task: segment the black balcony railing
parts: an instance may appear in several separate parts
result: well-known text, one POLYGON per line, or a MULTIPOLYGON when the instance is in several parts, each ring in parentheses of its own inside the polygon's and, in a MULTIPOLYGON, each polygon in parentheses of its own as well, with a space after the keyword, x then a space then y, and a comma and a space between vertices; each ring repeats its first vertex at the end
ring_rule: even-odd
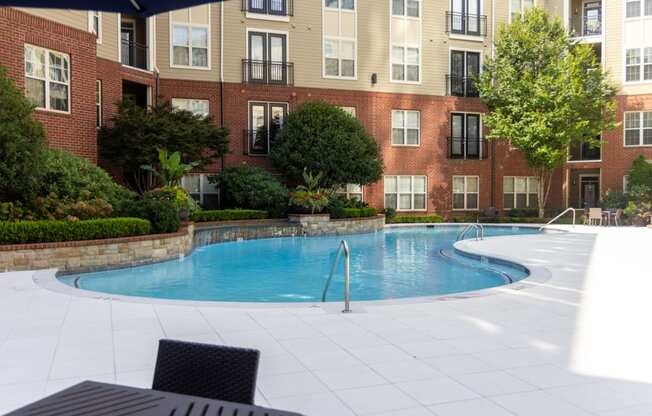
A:
POLYGON ((600 16, 574 16, 570 18, 569 27, 570 32, 572 36, 579 37, 600 36, 602 33, 602 24, 600 16))
POLYGON ((486 141, 482 139, 478 139, 459 137, 448 137, 448 156, 450 159, 479 160, 487 159, 488 155, 486 141))
POLYGON ((287 85, 293 85, 294 81, 294 68, 293 63, 252 60, 242 60, 243 83, 249 83, 272 84, 287 85))
POLYGON ((121 63, 130 66, 142 69, 148 69, 148 47, 135 42, 125 40, 121 40, 121 63))
POLYGON ((475 79, 468 77, 461 77, 449 75, 446 75, 446 83, 447 95, 451 96, 466 97, 479 97, 479 92, 475 84, 475 79))
POLYGON ((446 33, 452 34, 472 36, 480 36, 487 37, 487 16, 483 15, 478 15, 448 11, 446 14, 446 33))
POLYGON ((601 160, 601 150, 600 146, 594 147, 590 146, 586 143, 580 142, 582 143, 575 143, 570 147, 569 152, 569 161, 597 161, 601 160))
POLYGON ((261 128, 254 130, 243 130, 243 154, 246 155, 263 156, 269 154, 273 137, 277 133, 265 128, 261 128))
POLYGON ((293 16, 293 0, 241 0, 241 10, 245 12, 264 14, 280 16, 293 16))

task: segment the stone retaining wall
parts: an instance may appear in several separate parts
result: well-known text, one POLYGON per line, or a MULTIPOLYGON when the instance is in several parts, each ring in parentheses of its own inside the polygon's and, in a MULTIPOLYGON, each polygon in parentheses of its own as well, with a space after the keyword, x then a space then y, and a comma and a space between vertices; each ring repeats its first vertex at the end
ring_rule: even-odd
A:
POLYGON ((60 273, 66 274, 80 272, 84 272, 139 265, 172 259, 189 253, 192 249, 194 230, 194 224, 186 224, 176 233, 100 240, 14 245, 0 245, 0 271, 9 271, 32 270, 51 268, 58 268, 60 273))

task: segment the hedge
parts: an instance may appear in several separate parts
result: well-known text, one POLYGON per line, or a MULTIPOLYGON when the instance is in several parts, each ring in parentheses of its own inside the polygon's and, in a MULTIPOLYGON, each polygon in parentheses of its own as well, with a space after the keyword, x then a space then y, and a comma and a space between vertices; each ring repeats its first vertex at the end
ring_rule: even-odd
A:
POLYGON ((231 209, 226 209, 224 210, 214 210, 198 211, 192 214, 190 219, 195 222, 204 222, 223 221, 236 220, 259 219, 263 219, 268 218, 268 212, 261 210, 231 209))
POLYGON ((341 219, 348 218, 360 218, 371 217, 377 215, 376 209, 371 207, 367 207, 363 208, 343 208, 341 214, 342 215, 337 216, 338 219, 343 218, 341 219))
POLYGON ((443 217, 439 215, 433 214, 435 215, 423 216, 396 216, 391 218, 387 218, 387 223, 397 223, 395 224, 404 223, 439 223, 443 222, 443 217))
POLYGON ((77 221, 51 221, 47 220, 37 221, 0 222, 0 244, 21 244, 92 240, 144 235, 150 234, 151 225, 149 221, 136 218, 111 218, 109 219, 101 219, 77 221))

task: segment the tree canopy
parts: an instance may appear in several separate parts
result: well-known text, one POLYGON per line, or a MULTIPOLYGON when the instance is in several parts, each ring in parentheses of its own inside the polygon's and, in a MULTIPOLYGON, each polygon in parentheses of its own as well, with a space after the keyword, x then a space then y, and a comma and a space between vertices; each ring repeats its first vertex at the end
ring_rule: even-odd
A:
POLYGON ((616 89, 609 81, 591 46, 574 42, 568 35, 563 23, 557 18, 552 18, 541 8, 532 8, 509 24, 500 28, 495 43, 495 54, 493 58, 487 58, 477 84, 482 100, 490 109, 483 121, 490 130, 489 139, 509 140, 513 147, 521 151, 530 167, 536 172, 539 179, 540 214, 542 215, 550 188, 552 174, 568 160, 569 147, 573 144, 583 142, 593 147, 600 146, 600 133, 615 127, 615 101, 616 89))
POLYGON ((372 136, 367 133, 359 121, 338 107, 322 102, 317 101, 303 104, 288 115, 283 126, 272 144, 271 159, 276 169, 283 174, 289 183, 296 184, 303 182, 304 169, 315 174, 322 173, 321 185, 326 188, 351 183, 363 185, 377 181, 381 177, 383 170, 383 164, 378 145, 372 136))

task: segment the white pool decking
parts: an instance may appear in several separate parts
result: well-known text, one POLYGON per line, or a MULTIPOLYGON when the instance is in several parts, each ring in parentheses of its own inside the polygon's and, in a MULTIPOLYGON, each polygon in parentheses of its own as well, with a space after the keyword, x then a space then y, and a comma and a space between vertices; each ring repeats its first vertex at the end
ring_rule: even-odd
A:
POLYGON ((343 315, 320 307, 256 308, 201 306, 181 306, 85 298, 49 291, 33 283, 32 272, 0 274, 0 414, 86 379, 148 387, 151 382, 158 338, 166 337, 260 348, 262 352, 257 404, 299 411, 309 416, 383 415, 388 416, 509 416, 568 415, 633 416, 652 415, 652 269, 652 229, 578 227, 574 233, 490 238, 480 242, 464 241, 460 247, 474 252, 511 259, 549 273, 548 278, 519 284, 520 291, 506 287, 489 291, 487 296, 412 303, 384 304, 352 304, 355 314, 343 315))

